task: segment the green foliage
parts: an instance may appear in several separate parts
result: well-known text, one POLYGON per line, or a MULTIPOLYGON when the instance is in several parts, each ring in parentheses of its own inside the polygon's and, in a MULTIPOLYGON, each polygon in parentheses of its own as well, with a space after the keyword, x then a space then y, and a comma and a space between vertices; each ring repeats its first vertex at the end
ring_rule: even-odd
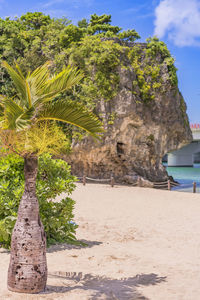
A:
POLYGON ((149 134, 151 135, 147 136, 147 140, 148 140, 152 142, 155 140, 153 139, 155 139, 153 134, 149 134))
POLYGON ((111 23, 111 15, 108 15, 104 14, 100 16, 99 16, 95 14, 93 14, 92 16, 91 14, 90 23, 89 22, 90 26, 100 25, 109 24, 111 23))
POLYGON ((131 30, 129 30, 121 32, 118 35, 119 39, 127 41, 135 42, 134 41, 140 38, 139 34, 133 29, 131 30))
POLYGON ((157 92, 163 93, 165 92, 166 84, 163 84, 162 75, 161 71, 166 64, 168 69, 169 83, 172 87, 176 87, 178 83, 177 79, 176 70, 177 70, 174 64, 174 60, 171 55, 164 42, 159 41, 156 37, 147 39, 147 43, 146 48, 143 48, 138 45, 132 47, 128 54, 130 60, 137 76, 137 80, 134 80, 133 85, 133 89, 139 88, 141 98, 146 104, 154 100, 157 92))
POLYGON ((156 37, 151 38, 151 37, 146 39, 147 43, 147 51, 146 51, 149 56, 154 56, 155 58, 159 55, 161 54, 164 58, 170 56, 170 53, 165 43, 161 41, 156 37))
POLYGON ((167 66, 168 68, 169 76, 171 83, 173 86, 177 86, 178 84, 178 80, 177 75, 176 73, 177 69, 174 64, 174 58, 170 57, 166 57, 164 60, 164 62, 167 66))
POLYGON ((115 120, 117 116, 117 113, 115 112, 113 112, 109 114, 108 119, 108 125, 113 125, 115 120))
POLYGON ((104 14, 100 16, 94 14, 90 16, 92 17, 91 18, 87 28, 87 32, 90 34, 101 34, 101 36, 110 36, 115 35, 121 31, 121 30, 122 29, 117 26, 113 26, 109 23, 111 23, 111 15, 108 15, 104 14))
MULTIPOLYGON (((74 182, 77 179, 70 174, 70 168, 65 161, 57 159, 52 159, 48 153, 39 158, 39 170, 37 178, 36 189, 40 207, 40 214, 47 236, 47 241, 48 245, 63 242, 76 243, 75 232, 77 226, 73 221, 74 216, 73 215, 74 201, 69 196, 72 192, 75 188, 74 182), (58 195, 61 199, 59 202, 55 200, 58 195), (64 191, 68 196, 61 196, 64 191)), ((6 248, 10 248, 11 233, 15 223, 17 216, 18 205, 24 190, 24 175, 23 171, 24 163, 23 159, 13 155, 10 155, 5 158, 0 158, 0 244, 6 248)))
POLYGON ((76 90, 76 97, 89 107, 94 107, 97 100, 102 98, 106 100, 112 99, 116 94, 118 90, 119 79, 119 75, 117 69, 120 64, 120 58, 123 52, 123 48, 117 43, 115 43, 111 40, 107 40, 102 42, 99 36, 87 36, 83 38, 79 44, 79 48, 75 45, 69 49, 69 63, 80 67, 79 68, 84 71, 85 77, 80 90, 80 88, 76 90))
POLYGON ((138 79, 133 81, 133 89, 134 91, 137 86, 139 87, 140 95, 141 99, 146 103, 149 102, 155 98, 155 94, 158 89, 159 89, 160 85, 160 70, 159 66, 155 64, 156 63, 149 60, 147 64, 147 57, 144 56, 144 52, 145 50, 138 49, 137 47, 133 47, 130 52, 129 55, 133 67, 137 77, 137 78, 138 79))
POLYGON ((88 23, 86 19, 84 17, 82 20, 78 21, 78 27, 83 28, 87 28, 88 27, 88 23))
POLYGON ((34 29, 32 30, 39 29, 43 26, 47 26, 51 21, 50 15, 46 16, 40 12, 36 12, 32 13, 28 12, 27 14, 20 17, 19 19, 20 23, 21 23, 29 30, 34 29))
MULTIPOLYGON (((130 61, 136 73, 137 77, 133 84, 133 93, 137 95, 140 90, 140 97, 144 103, 148 103, 155 99, 157 93, 164 93, 166 86, 162 81, 162 70, 164 66, 168 68, 169 83, 172 87, 177 86, 177 82, 176 69, 174 65, 174 60, 171 56, 165 44, 155 37, 147 39, 147 44, 146 48, 136 44, 130 43, 131 47, 127 47, 129 42, 133 42, 141 36, 133 29, 124 31, 117 26, 111 25, 111 15, 104 14, 100 15, 95 14, 91 15, 90 20, 83 19, 79 21, 77 26, 72 24, 68 19, 52 19, 40 13, 29 13, 12 21, 8 19, 4 20, 0 19, 0 30, 1 34, 0 43, 0 59, 5 59, 11 63, 16 59, 23 71, 31 70, 49 60, 53 61, 51 68, 52 73, 56 70, 61 71, 64 66, 68 64, 75 65, 84 72, 84 79, 75 89, 62 94, 63 97, 69 97, 71 100, 83 103, 90 109, 94 109, 101 99, 108 101, 115 97, 119 89, 119 68, 126 68, 130 61), (122 41, 118 44, 116 41, 122 41)), ((0 69, 0 94, 13 94, 13 87, 7 75, 4 70, 0 69)), ((73 133, 74 129, 69 127, 73 133)))
POLYGON ((169 76, 170 81, 173 86, 177 86, 178 82, 177 76, 176 73, 177 69, 174 64, 175 62, 174 58, 171 55, 165 43, 161 41, 159 41, 159 39, 155 37, 151 38, 148 38, 147 41, 147 50, 146 52, 149 57, 153 57, 155 58, 161 56, 162 60, 162 64, 166 64, 168 68, 169 76))
POLYGON ((74 25, 70 24, 65 28, 60 36, 60 41, 61 47, 68 47, 70 44, 79 42, 83 36, 85 32, 85 29, 81 27, 78 27, 74 25))

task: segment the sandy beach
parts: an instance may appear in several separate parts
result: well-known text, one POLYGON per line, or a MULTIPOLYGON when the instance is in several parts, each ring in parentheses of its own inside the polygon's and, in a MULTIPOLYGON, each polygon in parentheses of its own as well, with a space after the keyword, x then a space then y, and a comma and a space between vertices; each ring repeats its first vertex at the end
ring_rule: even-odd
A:
POLYGON ((6 286, 9 254, 5 249, 0 249, 0 299, 29 300, 43 299, 96 300, 102 299, 125 300, 145 299, 158 300, 196 300, 200 298, 200 194, 193 194, 134 187, 118 186, 112 188, 108 185, 102 185, 88 184, 84 186, 79 183, 72 197, 76 200, 75 215, 75 220, 79 226, 77 233, 77 238, 86 242, 89 246, 85 247, 62 245, 54 246, 48 249, 47 259, 49 272, 46 292, 36 295, 28 295, 9 292, 6 286))

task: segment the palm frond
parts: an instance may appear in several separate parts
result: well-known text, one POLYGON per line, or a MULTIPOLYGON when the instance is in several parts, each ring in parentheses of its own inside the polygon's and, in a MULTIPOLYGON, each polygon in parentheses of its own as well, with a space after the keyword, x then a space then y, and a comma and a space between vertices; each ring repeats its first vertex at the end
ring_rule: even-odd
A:
POLYGON ((43 65, 39 67, 31 73, 29 72, 25 79, 25 77, 24 76, 20 68, 17 64, 15 66, 16 70, 10 66, 7 62, 3 61, 2 64, 6 69, 13 81, 17 90, 19 99, 20 99, 20 103, 23 107, 30 108, 34 102, 40 98, 43 93, 44 87, 50 76, 48 68, 51 62, 47 62, 43 65))
POLYGON ((22 78, 25 79, 25 78, 18 64, 16 63, 15 62, 15 66, 17 70, 17 71, 22 78))
POLYGON ((16 129, 18 130, 22 130, 26 128, 32 123, 32 118, 34 114, 34 109, 32 106, 31 108, 27 110, 17 118, 15 124, 16 122, 16 129))
POLYGON ((31 91, 30 86, 27 80, 25 80, 26 92, 26 96, 29 108, 32 106, 32 95, 31 91))
POLYGON ((4 116, 4 112, 5 108, 3 104, 3 103, 6 99, 6 97, 2 95, 0 95, 0 117, 4 116))
POLYGON ((14 129, 18 131, 19 130, 25 129, 28 125, 30 125, 34 112, 34 108, 32 107, 29 109, 25 110, 21 107, 14 101, 10 99, 4 99, 0 105, 0 116, 4 116, 4 121, 2 124, 6 129, 10 129, 12 130, 14 129))
POLYGON ((20 68, 17 64, 15 69, 14 69, 4 61, 3 64, 9 74, 15 85, 18 93, 18 99, 7 99, 0 96, 0 115, 3 122, 3 128, 17 131, 26 129, 40 121, 47 120, 56 120, 72 124, 85 130, 98 139, 99 134, 103 132, 102 124, 94 114, 85 110, 84 107, 76 104, 63 101, 59 101, 52 103, 52 100, 61 93, 77 84, 83 78, 83 74, 77 68, 73 68, 70 66, 66 67, 63 71, 52 77, 50 77, 49 68, 50 62, 46 62, 45 64, 26 76, 23 75, 20 68))
POLYGON ((69 66, 59 73, 51 77, 48 67, 50 66, 51 62, 47 62, 43 65, 39 67, 31 73, 29 72, 25 79, 19 66, 16 63, 15 69, 10 66, 7 62, 3 61, 2 64, 6 69, 13 81, 16 87, 20 101, 20 105, 24 108, 29 108, 33 105, 36 107, 42 103, 47 102, 51 100, 61 93, 79 83, 83 77, 83 73, 78 70, 69 66))
POLYGON ((23 78, 21 72, 15 71, 7 62, 3 61, 2 63, 3 67, 5 67, 10 76, 14 83, 17 91, 18 92, 21 104, 27 106, 28 103, 27 102, 26 85, 25 83, 24 76, 23 78))
POLYGON ((3 103, 4 109, 5 121, 7 129, 16 129, 16 121, 24 112, 24 110, 12 100, 10 99, 5 99, 3 103))
POLYGON ((41 98, 41 95, 43 95, 46 82, 47 82, 50 76, 49 70, 48 68, 51 63, 50 62, 46 62, 45 64, 39 67, 30 74, 27 76, 26 80, 29 86, 31 95, 32 103, 34 104, 37 100, 41 98))
POLYGON ((72 66, 67 66, 64 70, 50 78, 46 83, 46 87, 44 91, 46 95, 47 94, 54 92, 59 92, 59 93, 65 90, 70 88, 76 84, 83 78, 84 74, 75 68, 70 67, 72 66))
POLYGON ((54 103, 47 103, 44 108, 40 111, 37 117, 37 121, 50 120, 55 120, 60 121, 71 124, 83 129, 95 137, 98 138, 100 133, 104 132, 103 127, 102 129, 102 124, 94 114, 90 112, 88 112, 81 106, 75 103, 69 103, 62 101, 58 101, 54 103))
POLYGON ((68 89, 72 88, 72 87, 80 82, 80 81, 84 76, 85 75, 76 68, 72 68, 71 66, 68 66, 62 71, 56 75, 55 75, 47 80, 46 80, 45 84, 41 90, 40 89, 41 97, 38 97, 38 101, 37 101, 36 105, 41 103, 42 102, 47 102, 51 100, 61 93, 68 89))

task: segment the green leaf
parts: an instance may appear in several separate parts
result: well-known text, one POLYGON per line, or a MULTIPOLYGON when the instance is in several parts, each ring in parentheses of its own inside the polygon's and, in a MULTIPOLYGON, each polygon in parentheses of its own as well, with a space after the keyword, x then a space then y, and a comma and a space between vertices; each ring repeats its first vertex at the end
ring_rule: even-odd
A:
POLYGON ((38 98, 35 104, 36 106, 42 104, 40 103, 46 102, 51 100, 66 90, 70 89, 71 88, 75 85, 79 83, 82 78, 84 77, 83 73, 78 70, 76 69, 78 68, 72 68, 71 66, 67 66, 63 71, 52 77, 47 79, 44 85, 40 91, 40 98, 38 95, 38 98))
POLYGON ((102 129, 102 124, 94 114, 90 112, 85 111, 85 108, 75 103, 69 103, 62 101, 57 101, 57 102, 49 104, 46 105, 44 109, 40 111, 37 117, 37 121, 50 120, 55 120, 65 122, 76 126, 85 130, 95 137, 98 138, 100 133, 104 132, 103 127, 102 129))
MULTIPOLYGON (((13 69, 6 61, 4 61, 2 62, 3 68, 4 66, 12 79, 19 94, 19 97, 21 101, 21 105, 25 105, 26 106, 28 105, 27 100, 26 86, 25 81, 23 76, 22 78, 21 72, 18 71, 18 72, 13 69)), ((18 67, 17 67, 18 69, 20 68, 18 67)))
POLYGON ((24 110, 12 100, 10 99, 6 99, 3 104, 5 108, 4 111, 6 121, 7 125, 7 129, 16 129, 16 121, 24 112, 24 110))

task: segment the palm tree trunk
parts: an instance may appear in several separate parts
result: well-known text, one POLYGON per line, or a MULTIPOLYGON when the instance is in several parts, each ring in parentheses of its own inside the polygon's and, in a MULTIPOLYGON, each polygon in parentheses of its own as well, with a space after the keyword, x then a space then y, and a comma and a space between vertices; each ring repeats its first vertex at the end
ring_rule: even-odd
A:
POLYGON ((25 190, 22 197, 18 211, 18 217, 12 234, 10 263, 8 273, 8 289, 12 291, 24 293, 37 293, 45 290, 47 275, 46 250, 46 238, 43 226, 40 220, 39 211, 39 206, 36 194, 36 180, 38 164, 38 159, 34 156, 24 157, 25 163, 24 167, 25 181, 25 190))

